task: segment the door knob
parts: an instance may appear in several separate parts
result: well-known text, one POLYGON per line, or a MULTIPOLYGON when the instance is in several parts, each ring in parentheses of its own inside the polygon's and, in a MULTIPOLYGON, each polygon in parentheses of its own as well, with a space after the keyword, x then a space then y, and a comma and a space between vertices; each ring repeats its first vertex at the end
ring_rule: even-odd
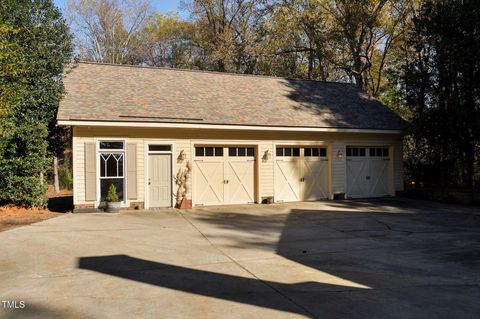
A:
POLYGON ((151 179, 149 177, 148 181, 148 185, 152 184, 151 183, 151 179))

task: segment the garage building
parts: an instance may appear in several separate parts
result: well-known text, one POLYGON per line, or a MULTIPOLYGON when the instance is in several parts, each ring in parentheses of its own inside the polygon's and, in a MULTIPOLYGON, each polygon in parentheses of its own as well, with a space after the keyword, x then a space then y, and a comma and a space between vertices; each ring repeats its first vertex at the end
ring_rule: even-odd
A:
POLYGON ((310 201, 339 197, 358 198, 393 196, 403 188, 402 147, 402 132, 405 122, 380 103, 350 84, 313 81, 303 81, 272 77, 172 69, 79 62, 65 77, 66 95, 60 105, 57 117, 58 125, 73 127, 73 158, 74 204, 77 210, 97 208, 103 206, 108 187, 112 184, 116 186, 124 207, 154 208, 175 206, 181 193, 193 206, 258 203, 268 201, 279 202, 310 201))

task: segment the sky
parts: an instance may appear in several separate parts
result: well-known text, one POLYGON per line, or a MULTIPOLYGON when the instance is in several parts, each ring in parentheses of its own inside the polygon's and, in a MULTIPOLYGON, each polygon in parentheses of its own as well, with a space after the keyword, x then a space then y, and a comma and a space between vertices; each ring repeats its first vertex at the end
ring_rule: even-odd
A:
MULTIPOLYGON (((163 13, 165 13, 169 11, 175 11, 179 12, 181 16, 185 16, 183 15, 179 8, 181 0, 149 0, 152 5, 154 10, 163 13)), ((53 0, 56 5, 63 10, 65 7, 69 0, 53 0)))

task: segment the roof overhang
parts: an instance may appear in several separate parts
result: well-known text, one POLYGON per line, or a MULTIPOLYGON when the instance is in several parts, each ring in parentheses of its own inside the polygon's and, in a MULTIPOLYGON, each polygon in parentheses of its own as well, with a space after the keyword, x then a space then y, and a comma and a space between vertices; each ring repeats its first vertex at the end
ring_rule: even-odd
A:
POLYGON ((324 127, 304 127, 282 126, 266 126, 244 125, 220 124, 207 124, 185 123, 174 123, 152 122, 138 122, 116 121, 100 121, 78 120, 58 120, 56 125, 65 126, 103 127, 124 127, 147 128, 158 128, 205 129, 228 130, 243 130, 266 131, 283 131, 306 132, 328 132, 351 133, 365 133, 388 134, 401 134, 402 130, 369 129, 338 128, 324 127))

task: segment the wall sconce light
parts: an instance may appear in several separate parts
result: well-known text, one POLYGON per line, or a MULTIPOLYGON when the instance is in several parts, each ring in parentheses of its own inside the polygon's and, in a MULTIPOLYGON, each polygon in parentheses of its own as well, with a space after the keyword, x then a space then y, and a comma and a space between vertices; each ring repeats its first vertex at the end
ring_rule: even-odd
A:
POLYGON ((263 161, 267 161, 272 158, 272 155, 270 151, 268 150, 266 150, 263 155, 262 159, 263 161))
POLYGON ((342 150, 338 150, 337 153, 337 157, 338 159, 342 159, 343 157, 343 151, 342 150))

